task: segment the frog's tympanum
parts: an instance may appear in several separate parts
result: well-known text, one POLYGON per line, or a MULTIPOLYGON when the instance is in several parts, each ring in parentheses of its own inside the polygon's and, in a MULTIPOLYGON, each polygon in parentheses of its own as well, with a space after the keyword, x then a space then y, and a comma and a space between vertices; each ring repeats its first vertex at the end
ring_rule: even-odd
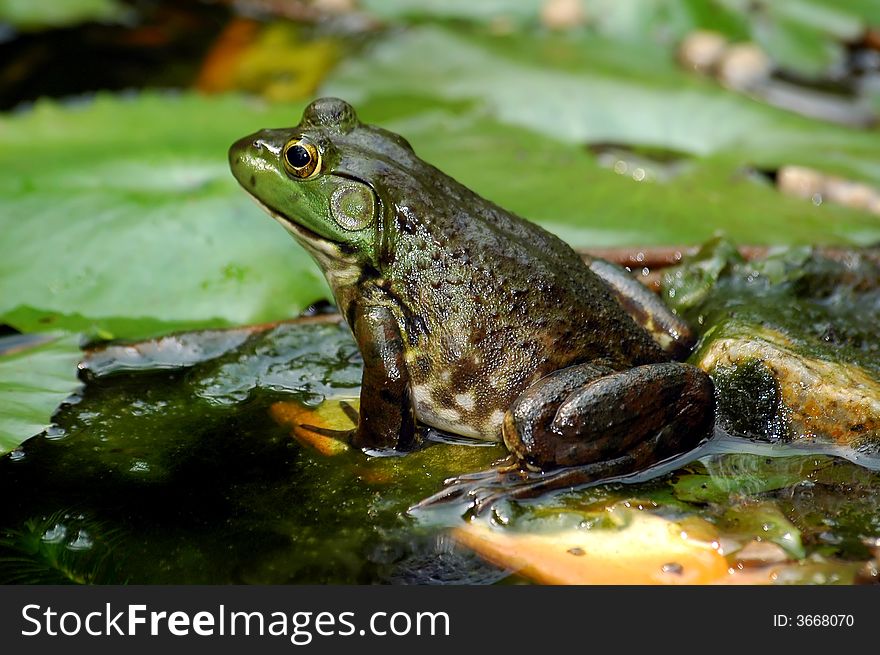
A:
POLYGON ((677 361, 692 347, 692 332, 662 302, 623 270, 600 259, 587 263, 558 237, 488 201, 419 158, 404 137, 360 122, 350 104, 328 97, 310 104, 297 127, 263 130, 237 141, 229 151, 231 170, 244 189, 310 253, 324 272, 341 312, 353 333, 364 359, 359 421, 350 441, 360 448, 408 450, 417 444, 417 421, 447 432, 487 440, 503 440, 532 487, 546 486, 546 478, 526 473, 562 468, 570 474, 552 476, 556 484, 584 481, 635 471, 692 448, 708 434, 715 414, 712 381, 700 369, 677 361))

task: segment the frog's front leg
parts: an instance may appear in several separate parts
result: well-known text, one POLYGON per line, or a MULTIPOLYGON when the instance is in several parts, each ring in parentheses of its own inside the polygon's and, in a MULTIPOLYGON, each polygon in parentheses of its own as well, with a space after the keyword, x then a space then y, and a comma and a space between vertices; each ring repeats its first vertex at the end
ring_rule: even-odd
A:
POLYGON ((714 390, 709 376, 694 366, 677 362, 642 365, 622 371, 612 371, 606 367, 587 364, 566 368, 546 376, 525 390, 514 402, 506 414, 503 425, 503 438, 508 448, 527 468, 544 471, 559 467, 594 466, 606 462, 615 462, 616 474, 634 471, 691 449, 709 433, 714 421, 714 390))
POLYGON ((368 306, 355 307, 350 325, 363 358, 364 364, 360 400, 360 414, 357 428, 352 439, 352 444, 359 448, 408 450, 414 445, 416 436, 416 423, 410 389, 410 379, 405 360, 405 345, 397 322, 391 310, 384 306, 368 306))

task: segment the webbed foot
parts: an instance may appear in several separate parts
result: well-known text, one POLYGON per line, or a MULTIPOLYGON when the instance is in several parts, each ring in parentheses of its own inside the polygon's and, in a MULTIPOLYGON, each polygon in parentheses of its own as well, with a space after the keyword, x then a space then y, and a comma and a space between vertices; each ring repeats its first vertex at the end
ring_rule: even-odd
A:
POLYGON ((440 491, 420 501, 408 510, 412 513, 447 504, 465 504, 461 514, 467 516, 479 516, 502 500, 525 500, 563 489, 577 488, 618 481, 641 481, 662 473, 684 464, 687 458, 678 453, 673 453, 665 459, 656 460, 657 444, 665 435, 659 433, 655 439, 645 443, 629 453, 606 461, 542 471, 528 470, 512 455, 492 468, 447 479, 440 491))

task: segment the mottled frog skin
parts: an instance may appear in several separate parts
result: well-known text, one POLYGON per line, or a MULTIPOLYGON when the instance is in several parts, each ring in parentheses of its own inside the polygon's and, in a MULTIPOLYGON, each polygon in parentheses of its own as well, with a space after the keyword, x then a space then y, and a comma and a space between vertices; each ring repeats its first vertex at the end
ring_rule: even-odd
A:
POLYGON ((404 138, 378 127, 362 124, 348 103, 328 97, 312 102, 295 128, 261 130, 230 147, 230 166, 239 183, 313 256, 325 274, 339 308, 353 332, 365 360, 359 424, 352 441, 360 447, 406 449, 414 446, 416 421, 459 435, 504 442, 523 465, 536 470, 562 466, 595 466, 624 458, 623 469, 636 469, 690 447, 703 437, 713 417, 712 387, 707 377, 695 368, 672 360, 688 352, 692 333, 651 294, 620 269, 600 260, 588 264, 558 237, 483 198, 418 157, 404 138))

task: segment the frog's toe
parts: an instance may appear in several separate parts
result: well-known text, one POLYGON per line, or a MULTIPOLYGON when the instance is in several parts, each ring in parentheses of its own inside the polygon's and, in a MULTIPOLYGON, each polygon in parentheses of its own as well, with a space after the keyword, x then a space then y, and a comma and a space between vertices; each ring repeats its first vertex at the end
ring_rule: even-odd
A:
POLYGON ((337 430, 309 424, 303 424, 299 427, 304 431, 310 432, 314 434, 335 439, 349 445, 356 431, 354 429, 346 430, 337 430))
POLYGON ((502 484, 492 487, 484 486, 473 489, 470 493, 472 500, 468 513, 473 516, 477 516, 492 508, 495 504, 503 500, 525 500, 539 497, 547 493, 564 489, 579 488, 619 480, 632 473, 643 453, 636 451, 611 460, 548 471, 534 471, 523 468, 518 471, 518 475, 508 475, 502 484))
POLYGON ((449 478, 444 481, 445 484, 459 483, 478 482, 484 481, 492 476, 499 477, 512 473, 518 473, 521 468, 520 462, 514 456, 508 456, 495 462, 491 468, 479 471, 463 474, 449 478))
POLYGON ((310 432, 314 434, 335 439, 349 446, 356 433, 359 422, 359 412, 352 404, 342 399, 338 404, 339 408, 344 416, 352 423, 353 427, 337 429, 328 427, 324 425, 316 425, 304 423, 299 426, 302 430, 310 432))
POLYGON ((463 511, 472 509, 474 505, 483 497, 494 496, 508 488, 524 475, 529 475, 513 457, 508 457, 491 468, 446 479, 442 489, 412 506, 408 511, 412 513, 442 505, 465 503, 463 511))
POLYGON ((490 469, 447 479, 443 489, 413 506, 409 511, 414 512, 454 503, 462 505, 461 515, 479 516, 501 501, 524 500, 538 497, 547 493, 564 489, 579 488, 616 481, 625 482, 635 477, 640 480, 658 475, 673 466, 680 466, 687 459, 697 456, 695 450, 686 455, 672 453, 663 460, 656 460, 657 453, 663 451, 657 445, 664 442, 666 435, 662 430, 655 437, 640 444, 624 455, 604 461, 546 471, 536 471, 527 469, 513 457, 504 460, 500 465, 490 469), (647 461, 653 462, 648 468, 643 463, 647 461))
POLYGON ((443 489, 413 506, 408 511, 412 513, 441 506, 459 505, 462 516, 479 516, 501 501, 532 498, 570 483, 575 484, 594 481, 604 476, 605 470, 595 470, 590 473, 581 470, 573 482, 572 469, 557 470, 550 474, 526 469, 516 463, 515 467, 494 468, 479 472, 453 478, 447 480, 443 489))
POLYGON ((512 456, 492 468, 447 479, 444 483, 444 488, 408 509, 410 513, 442 506, 460 505, 462 515, 475 516, 480 515, 502 500, 532 498, 570 484, 581 484, 604 479, 609 473, 609 462, 575 469, 561 469, 549 473, 527 470, 512 456))
POLYGON ((279 401, 272 404, 269 409, 270 416, 280 425, 288 429, 292 437, 303 446, 327 456, 338 455, 349 450, 358 424, 358 410, 346 400, 330 399, 315 407, 307 407, 295 401, 279 401))

